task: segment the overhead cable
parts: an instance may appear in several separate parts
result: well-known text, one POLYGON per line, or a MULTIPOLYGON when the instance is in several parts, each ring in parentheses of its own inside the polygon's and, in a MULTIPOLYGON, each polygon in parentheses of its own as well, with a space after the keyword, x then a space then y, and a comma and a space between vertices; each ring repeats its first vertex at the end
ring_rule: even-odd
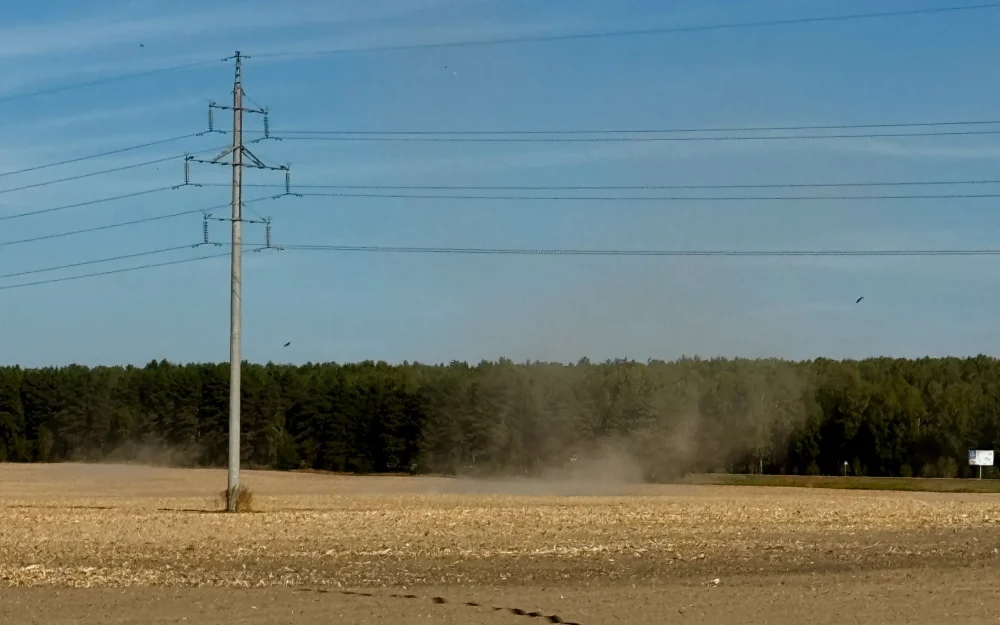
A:
POLYGON ((1000 2, 983 3, 915 9, 845 14, 824 16, 748 21, 744 22, 620 30, 609 30, 593 32, 544 35, 527 35, 474 40, 377 46, 352 48, 335 48, 309 51, 293 50, 253 54, 257 58, 292 58, 369 52, 407 51, 427 49, 491 46, 528 43, 539 43, 662 35, 802 25, 821 23, 855 21, 873 19, 947 14, 1000 8, 1000 2))
POLYGON ((187 245, 158 249, 116 256, 60 265, 51 267, 16 272, 4 274, 0 274, 0 279, 4 279, 14 277, 55 271, 78 267, 104 263, 172 252, 187 249, 192 249, 204 244, 187 245))
MULTIPOLYGON (((383 190, 408 191, 616 191, 756 189, 825 188, 891 187, 926 186, 1000 185, 1000 179, 972 179, 966 180, 859 181, 851 182, 801 183, 721 184, 648 184, 626 185, 404 185, 380 184, 294 184, 295 189, 319 189, 368 191, 383 190)), ((283 184, 244 183, 244 188, 285 188, 283 184)), ((209 183, 196 186, 219 187, 230 187, 230 183, 209 183)))
POLYGON ((104 271, 49 279, 9 285, 0 285, 0 291, 22 288, 39 285, 71 281, 101 276, 111 275, 132 272, 205 260, 224 257, 230 257, 230 252, 199 256, 176 260, 104 271))
MULTIPOLYGON (((552 256, 697 257, 800 257, 823 256, 846 257, 902 256, 1000 256, 1000 248, 968 249, 949 249, 825 250, 813 249, 787 250, 670 250, 662 249, 652 250, 559 248, 485 248, 453 247, 383 246, 271 243, 271 249, 287 250, 344 252, 434 254, 491 255, 552 256)), ((255 244, 263 249, 267 244, 255 244)))
POLYGON ((189 69, 208 65, 219 61, 219 59, 212 59, 135 72, 119 74, 87 81, 54 86, 31 91, 4 95, 0 95, 0 103, 57 93, 132 79, 168 73, 185 69, 189 69))
MULTIPOLYGON (((0 247, 10 246, 60 238, 131 226, 196 214, 206 214, 212 211, 231 207, 231 203, 226 203, 164 214, 79 229, 48 234, 8 241, 0 241, 0 247)), ((283 197, 283 195, 275 195, 246 200, 242 201, 244 206, 283 197)))
MULTIPOLYGON (((0 189, 0 194, 10 193, 30 189, 43 187, 97 176, 112 173, 120 172, 166 162, 186 158, 183 154, 144 161, 88 173, 57 179, 44 181, 16 187, 4 189, 0 189)), ((217 147, 199 151, 191 154, 198 154, 217 151, 224 148, 217 147)))
POLYGON ((331 193, 293 193, 298 197, 320 197, 374 199, 445 200, 527 201, 560 201, 619 202, 697 202, 715 201, 722 202, 783 201, 874 201, 897 200, 976 199, 993 199, 1000 198, 1000 193, 960 193, 889 195, 855 195, 825 196, 821 195, 799 196, 629 196, 539 195, 487 195, 455 194, 418 194, 329 192, 331 193))
MULTIPOLYGON (((352 253, 476 255, 525 256, 603 256, 626 257, 797 257, 820 256, 847 257, 949 257, 1000 256, 1000 249, 855 250, 642 250, 588 249, 502 248, 480 248, 335 245, 282 244, 243 244, 248 251, 279 250, 318 251, 352 253)), ((0 291, 137 271, 230 256, 228 252, 157 263, 10 285, 0 285, 0 291)), ((70 265, 46 268, 45 272, 82 265, 75 263, 70 265)), ((89 262, 109 262, 114 259, 101 259, 89 262)))
POLYGON ((177 189, 184 185, 176 185, 172 186, 160 187, 114 196, 106 197, 63 205, 13 214, 0 216, 0 221, 4 221, 61 211, 81 207, 95 205, 125 199, 143 196, 177 189))
MULTIPOLYGON (((935 120, 937 121, 873 123, 769 126, 690 127, 654 128, 555 129, 472 130, 272 130, 271 133, 286 135, 311 134, 320 135, 412 135, 416 136, 425 135, 569 135, 610 134, 660 134, 683 133, 713 133, 782 132, 828 130, 911 128, 1000 125, 1000 120, 935 120)), ((244 130, 255 133, 263 131, 244 130)))
POLYGON ((866 139, 883 138, 913 138, 999 135, 1000 130, 965 130, 963 131, 935 131, 900 133, 895 132, 873 133, 788 135, 759 135, 755 136, 737 135, 703 136, 629 136, 625 137, 609 136, 600 137, 562 136, 541 137, 511 136, 500 137, 494 136, 370 136, 354 135, 332 136, 283 135, 275 134, 270 139, 285 141, 342 142, 392 142, 415 143, 631 143, 654 142, 725 142, 758 141, 820 140, 866 139))
POLYGON ((148 142, 140 144, 89 155, 41 165, 5 172, 0 172, 0 177, 21 174, 84 161, 151 147, 193 138, 209 134, 205 132, 192 133, 148 142))

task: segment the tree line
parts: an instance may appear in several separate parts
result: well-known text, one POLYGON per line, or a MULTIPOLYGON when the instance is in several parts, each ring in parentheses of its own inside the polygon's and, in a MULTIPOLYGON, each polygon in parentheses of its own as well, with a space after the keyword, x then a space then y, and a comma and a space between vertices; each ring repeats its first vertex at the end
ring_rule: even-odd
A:
MULTIPOLYGON (((1000 360, 980 355, 974 358, 872 359, 860 361, 805 361, 683 358, 672 362, 619 360, 570 364, 501 361, 439 365, 377 363, 282 365, 242 365, 242 448, 244 466, 285 470, 302 468, 359 473, 400 472, 495 475, 539 475, 611 449, 629 459, 646 480, 668 480, 689 472, 965 477, 973 474, 967 463, 967 449, 996 447, 1000 441, 1000 360)), ((226 463, 228 420, 228 364, 174 364, 154 361, 143 367, 0 368, 0 462, 156 461, 195 466, 222 466, 226 463)))

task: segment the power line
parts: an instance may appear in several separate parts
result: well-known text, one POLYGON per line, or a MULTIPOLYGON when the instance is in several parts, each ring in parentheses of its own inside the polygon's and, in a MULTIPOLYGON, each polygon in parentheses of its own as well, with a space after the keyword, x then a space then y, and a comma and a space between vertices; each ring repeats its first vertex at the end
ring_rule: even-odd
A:
POLYGON ((293 193, 298 197, 364 198, 372 199, 453 200, 526 201, 583 201, 606 202, 666 202, 689 201, 693 202, 716 201, 871 201, 896 200, 965 199, 993 199, 1000 198, 1000 193, 963 194, 959 193, 943 194, 880 195, 802 196, 616 196, 514 195, 424 194, 419 195, 391 193, 359 193, 293 193))
MULTIPOLYGON (((1000 249, 854 250, 646 250, 590 249, 514 248, 474 248, 440 247, 325 245, 291 244, 279 245, 266 244, 247 245, 253 252, 268 249, 303 251, 382 253, 526 256, 607 256, 630 257, 806 257, 810 256, 863 257, 893 256, 898 257, 941 257, 1000 256, 1000 249)), ((17 284, 0 286, 0 291, 149 269, 230 256, 229 252, 163 262, 17 284)), ((108 262, 126 257, 116 257, 49 268, 43 271, 51 271, 100 262, 108 262)), ((218 246, 227 246, 227 243, 212 243, 218 246)), ((158 249, 144 254, 161 253, 158 249)), ((195 245, 183 248, 199 247, 195 245)))
MULTIPOLYGON (((188 186, 196 187, 209 186, 217 186, 206 184, 182 184, 151 189, 120 195, 79 202, 9 215, 0 216, 0 221, 4 221, 55 212, 131 198, 179 189, 188 186)), ((282 197, 286 194, 277 194, 244 201, 244 205, 282 197)), ((225 206, 215 206, 202 209, 194 209, 172 215, 179 215, 207 211, 230 206, 226 204, 225 206)), ((134 222, 125 222, 129 225, 134 222)))
MULTIPOLYGON (((43 187, 92 177, 110 173, 114 173, 185 158, 187 155, 172 155, 174 156, 165 157, 117 167, 59 179, 51 180, 10 188, 0 190, 0 194, 5 194, 35 188, 43 187)), ((222 148, 211 148, 194 153, 199 154, 216 151, 222 148)))
MULTIPOLYGON (((815 188, 903 187, 912 186, 936 186, 991 185, 1000 184, 1000 179, 980 179, 976 180, 887 181, 832 182, 826 183, 772 183, 750 184, 652 184, 630 185, 530 185, 523 186, 513 185, 404 185, 378 184, 356 185, 344 184, 294 184, 295 189, 380 190, 419 191, 596 191, 689 190, 738 189, 815 188)), ((270 188, 284 188, 279 184, 244 184, 245 187, 270 188)), ((230 185, 222 183, 197 184, 197 186, 222 187, 230 185)))
POLYGON ((168 67, 116 75, 84 82, 75 83, 8 95, 0 97, 0 103, 19 100, 39 96, 63 92, 125 80, 162 74, 203 66, 216 62, 218 59, 212 59, 177 65, 168 67))
POLYGON ((204 212, 208 210, 213 210, 228 207, 229 203, 201 209, 193 209, 162 215, 121 222, 70 231, 55 233, 16 240, 0 242, 0 247, 4 247, 78 235, 125 227, 180 217, 204 212))
POLYGON ((446 136, 372 136, 351 135, 337 136, 271 135, 271 139, 285 141, 371 142, 453 143, 628 143, 651 142, 710 142, 853 139, 933 137, 995 135, 1000 134, 1000 130, 966 130, 958 131, 897 133, 893 132, 877 133, 788 135, 776 136, 767 135, 751 136, 740 135, 720 136, 663 136, 587 137, 573 136, 531 137, 521 136, 495 137, 470 136, 466 137, 446 136))
POLYGON ((11 273, 5 274, 0 274, 0 279, 8 278, 67 269, 104 263, 172 252, 187 249, 196 248, 204 244, 187 245, 177 246, 134 253, 98 259, 67 264, 57 266, 11 273))
POLYGON ((27 287, 39 285, 63 282, 89 278, 144 270, 161 267, 176 265, 204 260, 230 256, 229 252, 225 252, 227 253, 207 255, 157 263, 84 274, 36 281, 32 282, 0 286, 0 291, 27 287))
POLYGON ((275 130, 270 132, 287 135, 306 134, 362 135, 472 135, 544 135, 607 134, 657 134, 680 133, 708 133, 727 132, 732 133, 794 131, 900 128, 1000 125, 1000 120, 977 120, 963 121, 945 120, 943 121, 849 124, 832 124, 785 126, 704 127, 601 129, 522 130, 479 130, 469 131, 447 130, 394 131, 372 130, 275 130))
POLYGON ((121 222, 71 231, 67 231, 9 241, 0 242, 0 247, 5 247, 66 237, 124 227, 173 218, 185 215, 193 214, 201 211, 193 210, 181 212, 129 221, 125 222, 121 222))
POLYGON ((52 180, 0 190, 0 194, 4 194, 24 190, 48 186, 65 182, 73 181, 105 174, 119 172, 165 162, 184 157, 182 156, 171 156, 118 167, 60 179, 52 180))
POLYGON ((897 256, 1000 256, 1000 249, 968 249, 860 250, 636 250, 614 249, 564 249, 542 248, 469 248, 447 247, 381 246, 282 244, 272 244, 272 248, 284 250, 384 253, 437 254, 549 256, 604 256, 705 257, 717 256, 730 257, 783 257, 824 256, 847 257, 897 256))
POLYGON ((161 187, 115 196, 101 198, 37 210, 8 215, 0 216, 0 221, 5 221, 66 210, 74 208, 89 206, 104 203, 158 193, 171 190, 175 190, 185 185, 173 185, 175 186, 161 187))
POLYGON ((812 24, 817 23, 854 21, 871 19, 952 13, 1000 8, 1000 2, 986 3, 932 8, 847 14, 817 17, 795 18, 672 27, 652 28, 555 35, 531 35, 488 39, 431 43, 378 46, 363 48, 338 48, 305 52, 290 51, 255 54, 255 58, 267 58, 321 56, 344 53, 399 51, 446 48, 502 45, 524 43, 539 43, 674 34, 812 24))
MULTIPOLYGON (((211 211, 230 207, 231 203, 225 203, 148 217, 80 229, 49 234, 9 241, 0 242, 0 247, 10 246, 73 236, 83 234, 125 227, 197 214, 205 214, 211 211)), ((276 195, 244 200, 244 205, 277 199, 284 195, 276 195)))
POLYGON ((202 136, 209 133, 206 131, 152 141, 140 144, 89 155, 22 169, 5 172, 0 172, 1 177, 37 171, 45 169, 108 156, 145 148, 179 141, 202 136))
MULTIPOLYGON (((231 207, 231 203, 226 203, 161 215, 70 231, 5 242, 0 242, 0 247, 70 236, 167 219, 231 207)), ((198 247, 206 244, 200 243, 193 245, 189 245, 153 250, 131 254, 61 265, 47 268, 0 275, 0 279, 38 273, 47 272, 145 256, 198 247)), ((83 275, 7 286, 0 286, 0 290, 50 283, 145 269, 222 256, 229 256, 229 253, 219 255, 199 257, 185 260, 168 262, 83 275)), ((243 201, 243 205, 279 199, 284 195, 275 195, 255 198, 243 201)), ((266 246, 255 247, 250 246, 253 252, 266 246)))

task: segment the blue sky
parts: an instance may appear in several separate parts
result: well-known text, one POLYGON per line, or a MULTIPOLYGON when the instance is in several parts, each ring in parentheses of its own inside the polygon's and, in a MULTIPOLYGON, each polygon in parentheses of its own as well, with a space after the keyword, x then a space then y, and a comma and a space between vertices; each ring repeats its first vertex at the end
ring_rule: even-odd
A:
MULTIPOLYGON (((460 130, 792 125, 997 118, 1000 9, 932 16, 638 37, 402 51, 356 51, 379 46, 818 16, 874 10, 871 2, 856 0, 662 0, 338 0, 274 3, 134 2, 130 1, 9 3, 0 12, 0 173, 204 129, 207 101, 229 99, 232 69, 224 63, 29 98, 3 98, 70 83, 246 53, 245 88, 254 101, 271 108, 273 129, 460 130)), ((1000 308, 1000 258, 582 258, 383 255, 285 251, 246 255, 243 353, 249 361, 470 360, 501 357, 570 361, 583 357, 776 356, 788 358, 1000 354, 995 312, 1000 308)), ((275 242, 373 245, 697 249, 858 249, 998 247, 996 201, 588 203, 289 198, 253 205, 258 214, 273 217, 275 242)), ((292 163, 294 182, 304 184, 512 185, 782 183, 998 178, 999 140, 989 137, 697 143, 474 144, 271 142, 253 148, 269 164, 292 163)), ((228 260, 219 260, 0 292, 0 362, 29 366, 225 360, 228 356, 228 260)), ((11 193, 3 189, 225 144, 227 137, 208 137, 0 179, 0 215, 180 183, 182 166, 175 162, 11 193)), ((202 221, 198 215, 0 249, 0 274, 199 242, 202 221)), ((225 203, 227 188, 192 188, 0 223, 4 241, 225 203)), ((5 284, 199 255, 203 249, 1 281, 5 284)), ((226 182, 228 170, 203 166, 192 170, 195 182, 226 182)), ((950 3, 880 0, 880 11, 950 3)), ((280 173, 248 172, 247 183, 282 183, 280 173)), ((262 227, 249 225, 246 239, 262 241, 262 227)), ((226 239, 227 224, 215 223, 212 238, 226 239)))

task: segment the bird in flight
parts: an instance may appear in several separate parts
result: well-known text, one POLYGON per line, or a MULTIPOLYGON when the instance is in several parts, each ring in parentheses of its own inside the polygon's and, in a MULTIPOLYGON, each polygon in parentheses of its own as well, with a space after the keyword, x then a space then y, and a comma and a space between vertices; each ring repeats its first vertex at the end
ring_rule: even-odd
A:
POLYGON ((862 297, 860 297, 856 300, 856 304, 863 300, 864 299, 863 295, 862 297))
POLYGON ((284 347, 288 347, 289 346, 291 342, 289 341, 284 344, 284 347))

